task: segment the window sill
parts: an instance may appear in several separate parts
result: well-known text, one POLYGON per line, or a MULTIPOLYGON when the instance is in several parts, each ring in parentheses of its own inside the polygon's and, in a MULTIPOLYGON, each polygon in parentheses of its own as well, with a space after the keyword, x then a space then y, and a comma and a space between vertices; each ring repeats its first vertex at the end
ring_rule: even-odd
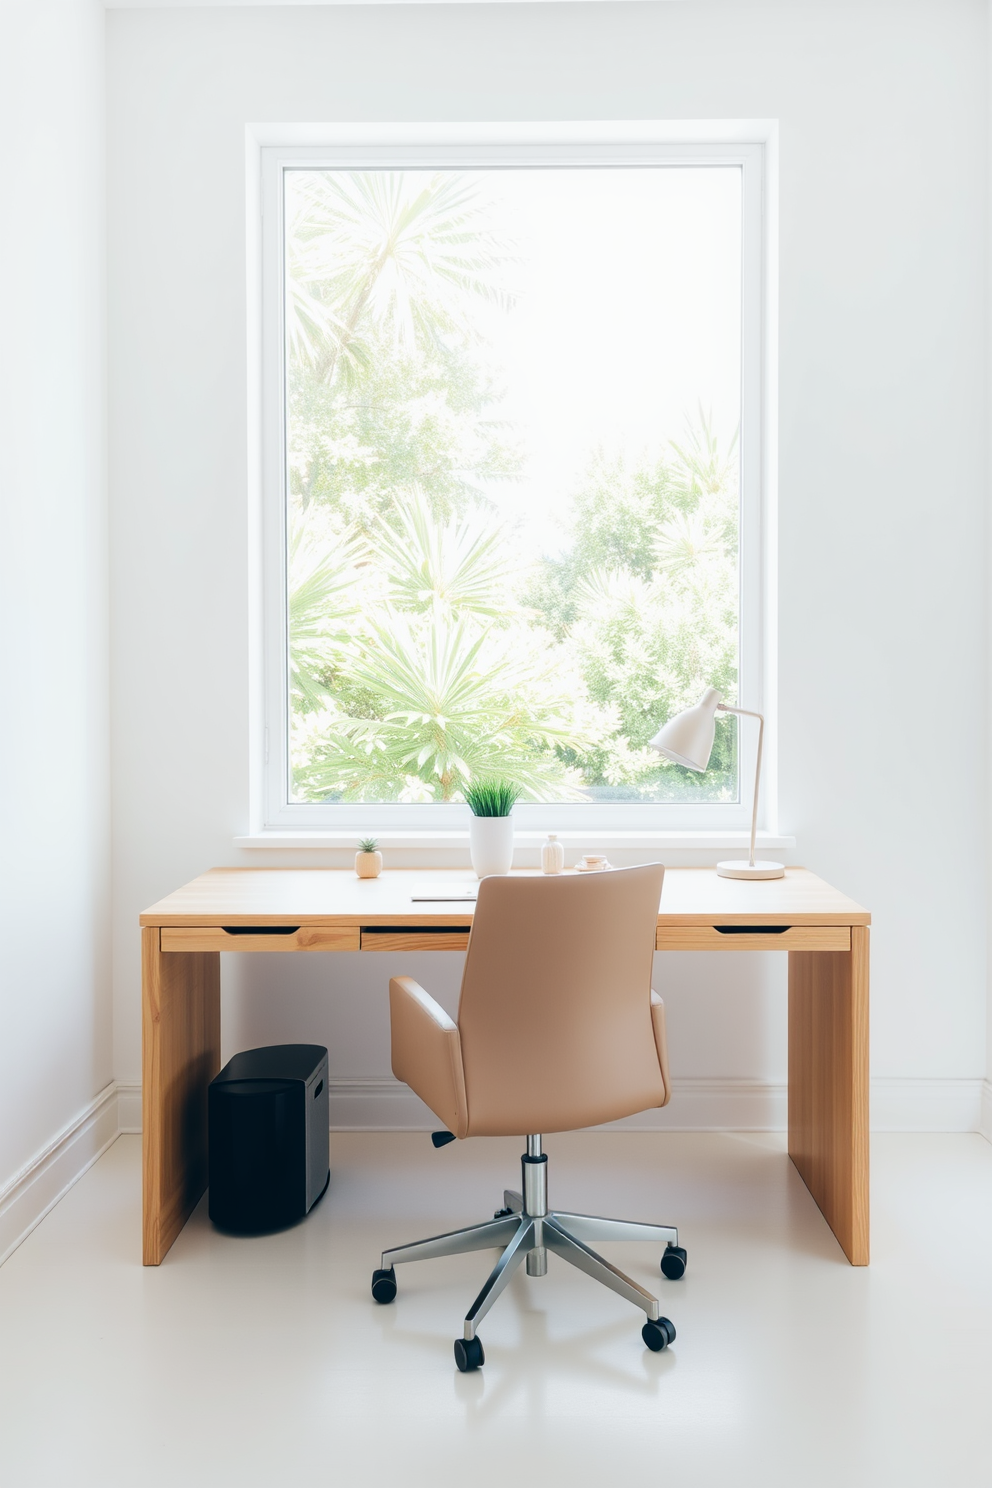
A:
MULTIPOLYGON (((748 851, 749 832, 628 831, 592 828, 586 831, 570 830, 556 833, 565 848, 567 862, 587 849, 603 849, 615 853, 621 862, 640 862, 645 852, 662 852, 676 866, 674 853, 689 866, 704 866, 715 863, 720 853, 748 851)), ((376 834, 380 849, 399 854, 393 866, 429 866, 435 861, 444 866, 453 866, 462 859, 468 866, 468 831, 384 831, 376 834)), ((270 830, 234 837, 234 847, 246 851, 317 852, 347 855, 355 852, 359 835, 354 831, 286 831, 270 830)), ((516 831, 515 836, 515 862, 518 867, 538 866, 541 844, 546 840, 546 831, 516 831)), ((796 847, 795 837, 759 832, 755 846, 763 853, 774 851, 790 853, 796 847)))

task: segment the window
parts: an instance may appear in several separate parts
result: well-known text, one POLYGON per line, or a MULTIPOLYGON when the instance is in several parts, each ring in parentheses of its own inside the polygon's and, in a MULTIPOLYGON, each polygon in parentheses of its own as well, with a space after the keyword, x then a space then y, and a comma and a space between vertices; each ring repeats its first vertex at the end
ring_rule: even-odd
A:
POLYGON ((736 718, 721 719, 710 769, 702 776, 666 762, 646 746, 663 721, 714 685, 729 700, 760 707, 761 153, 757 146, 271 150, 265 152, 264 326, 266 826, 441 826, 470 778, 503 776, 522 790, 520 814, 565 825, 736 827, 747 818, 738 783, 754 741, 737 738, 736 718))

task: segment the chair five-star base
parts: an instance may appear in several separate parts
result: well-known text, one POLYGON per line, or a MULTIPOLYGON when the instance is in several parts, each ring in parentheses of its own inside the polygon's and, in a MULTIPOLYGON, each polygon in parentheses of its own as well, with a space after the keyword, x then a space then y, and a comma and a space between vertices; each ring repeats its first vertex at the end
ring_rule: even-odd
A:
POLYGON ((646 1345, 657 1353, 675 1340, 675 1327, 662 1315, 658 1299, 592 1249, 589 1242, 628 1240, 663 1242, 666 1248, 661 1261, 662 1274, 673 1281, 685 1274, 686 1256, 674 1227, 548 1210, 547 1203, 547 1155, 543 1153, 541 1135, 527 1137, 527 1152, 522 1155, 522 1191, 504 1190, 504 1207, 489 1221, 385 1251, 371 1281, 374 1300, 387 1304, 396 1298, 395 1264, 438 1258, 501 1246, 502 1253, 464 1319, 463 1336, 454 1343, 457 1367, 465 1373, 481 1366, 486 1360, 476 1329, 524 1260, 528 1276, 545 1276, 549 1250, 644 1311, 647 1319, 641 1334, 646 1345))

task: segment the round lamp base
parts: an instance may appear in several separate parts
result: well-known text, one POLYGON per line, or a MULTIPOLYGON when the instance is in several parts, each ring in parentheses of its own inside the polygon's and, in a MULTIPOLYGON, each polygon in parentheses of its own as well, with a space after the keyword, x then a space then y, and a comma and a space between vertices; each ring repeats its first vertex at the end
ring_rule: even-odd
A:
POLYGON ((717 864, 717 875, 723 877, 737 879, 765 880, 784 877, 785 869, 783 865, 769 861, 757 861, 753 864, 740 861, 725 861, 717 864))

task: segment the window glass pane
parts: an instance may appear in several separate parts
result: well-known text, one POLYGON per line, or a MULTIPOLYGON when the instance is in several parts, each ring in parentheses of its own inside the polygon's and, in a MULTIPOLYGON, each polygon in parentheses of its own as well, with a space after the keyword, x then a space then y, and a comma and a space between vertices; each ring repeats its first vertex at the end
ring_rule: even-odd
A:
POLYGON ((348 171, 296 169, 285 174, 286 472, 287 501, 290 801, 451 801, 471 777, 508 777, 531 799, 639 802, 735 801, 738 797, 735 719, 721 718, 710 770, 700 775, 666 762, 646 745, 661 724, 712 685, 735 701, 739 659, 739 428, 741 397, 741 172, 736 166, 644 168, 348 171))

